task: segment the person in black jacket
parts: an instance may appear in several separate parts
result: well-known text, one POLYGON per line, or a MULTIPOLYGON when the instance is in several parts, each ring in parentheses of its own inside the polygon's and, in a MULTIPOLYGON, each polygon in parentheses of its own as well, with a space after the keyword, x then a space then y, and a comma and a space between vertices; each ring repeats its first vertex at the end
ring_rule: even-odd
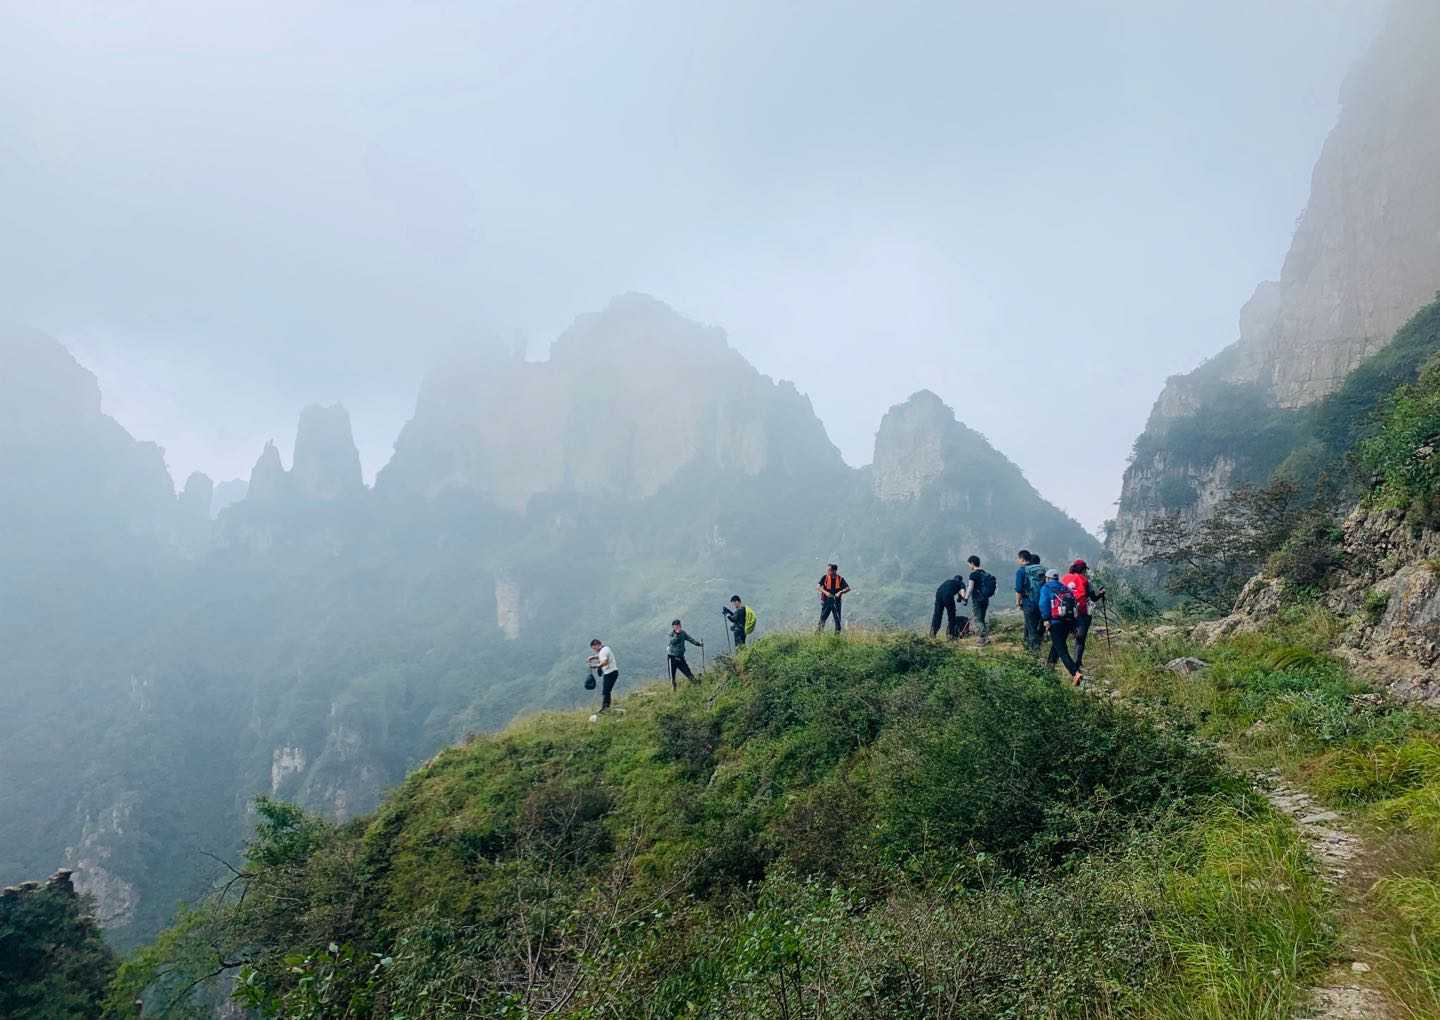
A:
POLYGON ((931 638, 937 637, 943 617, 948 616, 947 635, 952 640, 958 637, 961 628, 957 620, 957 602, 965 595, 965 580, 963 576, 957 575, 941 583, 936 590, 930 630, 931 638))
POLYGON ((967 558, 967 563, 973 568, 970 574, 967 597, 972 609, 973 616, 978 633, 977 645, 989 645, 987 616, 990 598, 989 589, 992 584, 990 575, 982 569, 980 557, 972 555, 967 558))

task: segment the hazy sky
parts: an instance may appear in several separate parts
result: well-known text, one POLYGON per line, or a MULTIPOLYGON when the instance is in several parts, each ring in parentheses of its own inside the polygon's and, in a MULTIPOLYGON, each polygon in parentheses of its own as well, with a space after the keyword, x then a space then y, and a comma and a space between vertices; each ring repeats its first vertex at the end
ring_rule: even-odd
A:
POLYGON ((1234 339, 1238 309, 1258 281, 1277 275, 1347 68, 1379 23, 1380 0, 1237 0, 987 3, 693 2, 168 2, 0 0, 0 314, 57 335, 100 375, 108 409, 138 436, 162 443, 178 481, 196 467, 220 479, 245 475, 270 435, 288 452, 301 405, 341 400, 352 410, 367 475, 385 462, 427 362, 441 346, 522 337, 536 356, 576 316, 627 290, 646 291, 727 332, 761 371, 799 383, 851 464, 867 463, 880 415, 920 386, 934 389, 1023 468, 1042 493, 1092 527, 1112 514, 1129 448, 1166 376, 1190 368, 1234 339), (1046 430, 1089 427, 1093 455, 1057 464, 1047 452, 1046 430))

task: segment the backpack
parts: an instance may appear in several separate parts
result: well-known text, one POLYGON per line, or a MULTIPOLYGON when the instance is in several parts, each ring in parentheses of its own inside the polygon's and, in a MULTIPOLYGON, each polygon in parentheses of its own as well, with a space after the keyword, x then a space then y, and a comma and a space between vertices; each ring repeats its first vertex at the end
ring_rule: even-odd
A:
POLYGON ((752 608, 745 606, 744 633, 748 636, 755 630, 757 623, 757 616, 752 608))
POLYGON ((1055 594, 1050 609, 1050 619, 1055 620, 1065 619, 1072 620, 1076 617, 1076 599, 1074 593, 1067 587, 1063 587, 1055 594))
POLYGON ((1045 583, 1045 571, 1043 566, 1039 564, 1030 564, 1024 567, 1025 577, 1025 588, 1024 597, 1029 601, 1038 602, 1041 590, 1045 583))
POLYGON ((1062 583, 1066 585, 1072 594, 1076 605, 1076 614, 1088 614, 1091 600, 1090 590, 1091 582, 1086 575, 1070 573, 1061 578, 1062 583))
POLYGON ((980 582, 979 589, 979 601, 989 601, 996 593, 998 585, 997 578, 991 573, 982 571, 983 575, 980 582))

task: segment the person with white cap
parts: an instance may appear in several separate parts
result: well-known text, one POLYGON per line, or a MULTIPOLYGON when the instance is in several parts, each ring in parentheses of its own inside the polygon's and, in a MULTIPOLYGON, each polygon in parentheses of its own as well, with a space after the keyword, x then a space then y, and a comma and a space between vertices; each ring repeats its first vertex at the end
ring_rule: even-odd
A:
POLYGON ((1073 592, 1061 581, 1059 571, 1051 568, 1046 574, 1046 582, 1040 593, 1039 606, 1042 617, 1049 625, 1051 648, 1046 660, 1052 666, 1058 661, 1064 665, 1074 685, 1079 686, 1084 680, 1072 657, 1067 644, 1075 623, 1075 598, 1073 592))

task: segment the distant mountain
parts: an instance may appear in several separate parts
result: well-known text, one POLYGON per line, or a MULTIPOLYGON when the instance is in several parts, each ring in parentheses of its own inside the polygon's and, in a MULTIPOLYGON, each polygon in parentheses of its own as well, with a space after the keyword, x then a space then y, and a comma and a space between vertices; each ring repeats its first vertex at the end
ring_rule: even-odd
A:
POLYGON ((927 391, 890 410, 878 432, 873 466, 847 468, 804 395, 750 367, 717 329, 693 323, 653 298, 628 294, 574 323, 544 360, 461 358, 431 373, 374 489, 364 487, 347 411, 336 405, 302 412, 289 467, 273 442, 262 449, 240 500, 194 475, 177 497, 158 448, 136 442, 101 412, 97 383, 51 340, 26 341, 21 402, 6 402, 4 480, 10 503, 37 529, 36 567, 7 589, 30 615, 0 649, 0 686, 16 691, 15 710, 0 721, 0 775, 26 777, 0 789, 0 883, 66 864, 121 942, 154 932, 178 899, 195 895, 214 875, 209 857, 234 850, 249 828, 248 800, 263 792, 343 819, 367 811, 417 763, 472 730, 494 730, 522 711, 579 702, 587 640, 601 634, 619 653, 625 685, 662 669, 667 622, 679 614, 716 655, 726 644, 718 609, 737 590, 759 611, 762 630, 814 624, 814 584, 828 559, 838 559, 857 590, 849 608, 854 623, 914 625, 927 619, 932 588, 975 552, 1002 575, 1019 545, 1032 545, 1053 561, 1099 552, 1097 542, 1034 491, 1018 469, 927 391), (89 534, 117 559, 69 556, 69 534, 89 534))
POLYGON ((555 342, 547 362, 475 359, 448 364, 426 379, 414 416, 399 436, 394 457, 377 479, 377 490, 393 498, 421 495, 431 499, 448 489, 477 493, 506 508, 521 510, 534 495, 559 492, 627 501, 654 497, 691 466, 753 478, 766 473, 804 474, 841 468, 843 462, 809 403, 792 385, 766 379, 727 343, 723 331, 691 322, 652 297, 627 293, 598 313, 581 317, 555 342))
POLYGON ((1168 511, 1199 520, 1236 487, 1260 481, 1291 452, 1286 430, 1268 427, 1274 411, 1307 406, 1335 391, 1353 369, 1389 342, 1404 323, 1440 291, 1440 134, 1440 76, 1435 73, 1434 54, 1440 50, 1440 6, 1429 0, 1395 0, 1382 35, 1348 76, 1341 94, 1342 111, 1314 170, 1311 192, 1278 281, 1262 283, 1240 314, 1240 339, 1192 373, 1170 379, 1155 405, 1125 476, 1117 519, 1108 536, 1110 549, 1122 563, 1139 563, 1146 553, 1142 537, 1146 524, 1168 511))

